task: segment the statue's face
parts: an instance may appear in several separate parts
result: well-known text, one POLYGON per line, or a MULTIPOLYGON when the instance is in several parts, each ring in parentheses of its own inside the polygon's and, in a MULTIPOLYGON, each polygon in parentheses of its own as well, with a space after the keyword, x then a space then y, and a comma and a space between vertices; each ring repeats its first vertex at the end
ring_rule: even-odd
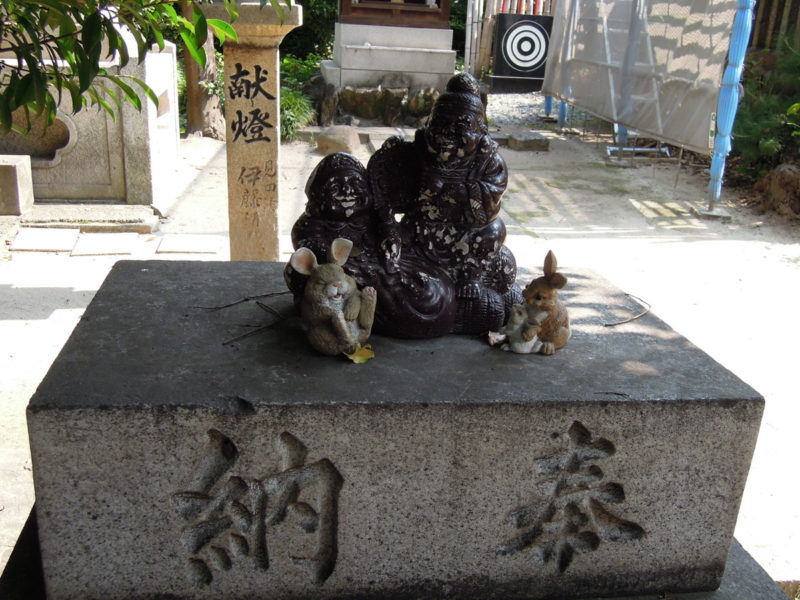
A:
POLYGON ((476 151, 482 134, 482 116, 471 111, 456 112, 451 110, 444 111, 435 109, 426 131, 426 141, 430 152, 435 155, 438 162, 446 162, 473 155, 476 151))
POLYGON ((366 179, 361 175, 350 171, 343 174, 337 174, 327 179, 323 184, 317 195, 323 213, 326 217, 344 220, 360 213, 367 209, 369 202, 366 179))

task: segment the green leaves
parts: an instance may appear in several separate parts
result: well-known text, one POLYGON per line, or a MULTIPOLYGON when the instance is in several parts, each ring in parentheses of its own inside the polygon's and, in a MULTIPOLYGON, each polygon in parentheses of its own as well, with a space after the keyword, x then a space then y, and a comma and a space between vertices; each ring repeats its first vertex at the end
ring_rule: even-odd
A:
POLYGON ((200 8, 195 3, 193 6, 193 22, 195 33, 195 41, 198 46, 202 46, 205 42, 207 38, 208 32, 207 24, 205 16, 200 8))
MULTIPOLYGON (((279 17, 281 25, 285 20, 285 14, 280 0, 260 0, 260 7, 263 9, 266 5, 268 1, 271 6, 277 13, 279 17)), ((291 8, 291 0, 283 0, 287 7, 291 8)))
MULTIPOLYGON (((125 101, 140 110, 144 107, 142 94, 157 105, 157 97, 146 83, 123 73, 135 50, 141 63, 154 42, 161 49, 165 43, 164 33, 167 28, 182 39, 193 59, 204 66, 207 58, 202 45, 212 33, 222 41, 239 41, 234 26, 220 19, 207 19, 201 9, 201 0, 188 0, 189 10, 184 17, 177 12, 171 0, 1 0, 0 5, 0 49, 8 58, 0 67, 0 133, 6 133, 14 127, 30 131, 29 115, 42 115, 46 122, 53 122, 57 108, 76 112, 95 105, 113 115, 118 114, 125 101), (13 116, 18 110, 24 115, 15 127, 13 116), (69 106, 63 99, 69 96, 69 106), (128 31, 123 37, 122 28, 128 31)), ((237 0, 223 0, 232 24, 239 18, 237 0)), ((291 8, 291 0, 268 0, 283 21, 282 3, 291 8)), ((267 0, 260 0, 263 8, 267 0)))
POLYGON ((756 53, 749 58, 743 77, 744 93, 741 100, 734 125, 733 153, 736 159, 736 174, 740 180, 752 182, 759 180, 780 164, 800 160, 800 52, 800 42, 790 37, 780 39, 777 48, 768 55, 775 58, 774 64, 770 63, 770 70, 765 70, 764 54, 756 53))
POLYGON ((225 0, 225 5, 226 9, 232 24, 237 20, 239 15, 238 6, 236 0, 225 0))
POLYGON ((183 27, 180 30, 180 35, 188 51, 192 57, 200 66, 204 68, 206 64, 206 55, 203 46, 207 38, 208 32, 208 25, 205 17, 198 5, 192 2, 192 22, 182 17, 178 18, 177 23, 183 27))
POLYGON ((204 49, 198 46, 193 35, 188 31, 181 31, 180 35, 186 47, 191 56, 200 66, 204 68, 206 64, 206 57, 204 49))
POLYGON ((220 42, 224 44, 228 36, 234 41, 238 41, 238 36, 232 26, 226 22, 218 19, 207 19, 208 26, 212 28, 217 38, 219 38, 220 42))
POLYGON ((141 100, 138 95, 131 86, 128 85, 121 77, 114 75, 109 75, 108 79, 117 85, 122 91, 126 100, 130 102, 139 111, 141 111, 142 105, 141 100))
POLYGON ((767 156, 775 155, 779 153, 782 148, 782 146, 779 140, 773 137, 772 137, 759 140, 759 149, 761 154, 767 156))

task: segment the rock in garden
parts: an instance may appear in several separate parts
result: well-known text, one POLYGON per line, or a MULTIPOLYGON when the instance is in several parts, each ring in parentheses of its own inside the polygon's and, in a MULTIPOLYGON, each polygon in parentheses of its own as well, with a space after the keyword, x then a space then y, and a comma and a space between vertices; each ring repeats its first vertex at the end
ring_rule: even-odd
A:
POLYGON ((324 129, 319 135, 317 139, 317 151, 326 155, 336 152, 346 152, 352 154, 356 152, 360 145, 360 140, 356 128, 345 125, 336 125, 324 129))
POLYGON ((792 164, 782 164, 771 171, 766 178, 759 182, 755 188, 762 193, 761 205, 766 209, 775 211, 781 214, 792 216, 800 216, 800 167, 792 164))
POLYGON ((508 147, 513 150, 524 151, 549 151, 549 139, 538 133, 516 133, 509 136, 508 141, 508 147))
POLYGON ((403 106, 407 96, 407 88, 382 88, 382 118, 384 125, 389 126, 400 125, 403 121, 403 106))
POLYGON ((320 76, 314 76, 304 87, 304 93, 311 97, 318 115, 318 124, 324 126, 329 126, 334 123, 338 109, 339 103, 339 92, 333 84, 328 83, 320 76))
POLYGON ((340 105, 343 113, 352 114, 367 119, 378 119, 382 117, 383 99, 383 91, 380 87, 374 88, 355 88, 347 86, 341 90, 340 97, 340 105))
POLYGON ((406 108, 407 113, 416 117, 424 117, 430 114, 434 101, 439 97, 439 91, 433 88, 428 88, 419 90, 414 93, 409 93, 406 108))

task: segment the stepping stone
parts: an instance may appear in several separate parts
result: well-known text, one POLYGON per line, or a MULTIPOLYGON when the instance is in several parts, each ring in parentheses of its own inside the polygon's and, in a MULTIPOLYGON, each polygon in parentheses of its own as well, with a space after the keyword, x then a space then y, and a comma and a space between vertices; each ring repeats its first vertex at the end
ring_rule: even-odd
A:
POLYGON ((326 155, 337 152, 346 152, 351 154, 355 154, 361 145, 360 139, 357 131, 355 127, 347 126, 332 126, 321 131, 317 139, 317 151, 326 155))
POLYGON ((139 235, 135 233, 89 233, 80 235, 71 253, 72 256, 91 256, 114 255, 132 255, 139 239, 139 235))
POLYGON ((541 134, 537 133, 516 133, 509 136, 508 141, 508 147, 513 150, 522 151, 549 151, 549 139, 541 134))
POLYGON ((168 234, 163 237, 157 249, 157 254, 177 253, 200 254, 215 254, 221 251, 224 239, 222 236, 197 234, 168 234))
POLYGON ((24 228, 21 228, 19 232, 11 244, 11 251, 50 252, 71 252, 77 241, 79 234, 79 229, 24 228))

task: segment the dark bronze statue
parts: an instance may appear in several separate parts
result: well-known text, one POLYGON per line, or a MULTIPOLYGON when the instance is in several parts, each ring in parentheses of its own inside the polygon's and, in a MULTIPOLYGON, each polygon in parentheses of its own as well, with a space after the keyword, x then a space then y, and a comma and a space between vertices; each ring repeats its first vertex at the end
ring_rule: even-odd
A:
MULTIPOLYGON (((376 288, 378 303, 373 330, 389 336, 412 338, 434 337, 448 333, 479 333, 499 329, 506 321, 513 305, 522 301, 520 289, 515 285, 516 264, 512 253, 503 245, 507 230, 498 215, 507 180, 507 168, 488 132, 485 111, 477 81, 468 74, 458 74, 449 81, 446 90, 435 103, 428 125, 418 130, 411 143, 399 137, 389 138, 370 160, 366 169, 354 156, 338 153, 324 158, 310 177, 306 188, 308 204, 292 230, 294 248, 308 247, 324 262, 333 239, 343 236, 354 243, 345 269, 361 285, 376 288)), ((289 266, 286 273, 288 285, 298 299, 302 296, 305 280, 289 266)))

